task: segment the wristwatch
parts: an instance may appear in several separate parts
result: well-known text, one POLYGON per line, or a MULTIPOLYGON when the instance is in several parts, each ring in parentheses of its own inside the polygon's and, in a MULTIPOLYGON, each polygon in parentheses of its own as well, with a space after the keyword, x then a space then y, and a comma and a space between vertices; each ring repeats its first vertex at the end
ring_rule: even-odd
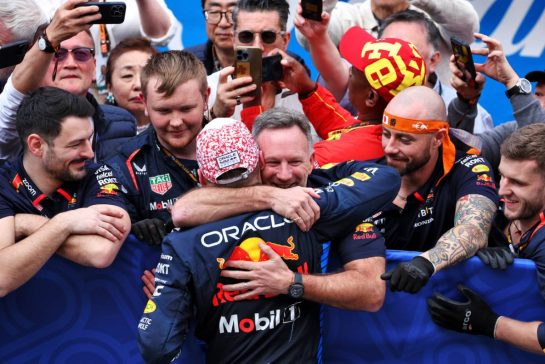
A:
POLYGON ((40 50, 47 53, 54 53, 59 49, 57 49, 52 45, 47 36, 45 28, 40 35, 38 39, 38 46, 39 50, 40 50))
POLYGON ((511 98, 513 95, 518 94, 524 94, 528 95, 531 94, 532 89, 531 84, 528 80, 524 78, 520 78, 514 86, 506 91, 505 93, 508 98, 511 98))
POLYGON ((296 272, 294 275, 294 282, 289 286, 288 291, 288 295, 292 298, 298 299, 302 297, 304 293, 304 287, 303 283, 302 276, 301 274, 296 272))

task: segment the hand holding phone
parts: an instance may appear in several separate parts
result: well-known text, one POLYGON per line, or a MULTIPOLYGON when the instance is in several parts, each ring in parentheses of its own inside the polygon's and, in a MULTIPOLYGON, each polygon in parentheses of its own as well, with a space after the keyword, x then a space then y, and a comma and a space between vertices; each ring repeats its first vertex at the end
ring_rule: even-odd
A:
POLYGON ((126 11, 126 4, 123 2, 87 2, 76 5, 76 7, 93 6, 98 6, 101 15, 101 19, 91 22, 91 24, 119 24, 124 22, 125 15, 126 11))
POLYGON ((265 57, 262 60, 262 82, 278 81, 282 79, 283 75, 283 70, 281 62, 282 58, 281 54, 276 54, 271 56, 265 57))
POLYGON ((473 59, 471 50, 469 45, 458 39, 454 37, 451 37, 451 42, 452 50, 457 62, 463 64, 464 69, 468 71, 471 77, 468 81, 465 76, 465 71, 463 80, 470 83, 475 81, 476 75, 475 67, 473 59))
POLYGON ((309 19, 317 21, 322 21, 321 15, 323 10, 323 0, 301 0, 302 14, 303 17, 309 19))
POLYGON ((24 57, 29 46, 29 42, 25 40, 19 41, 4 45, 0 45, 0 68, 10 67, 16 65, 22 61, 24 57))
POLYGON ((246 76, 250 76, 253 82, 256 86, 255 90, 240 96, 258 96, 260 92, 262 80, 262 52, 261 48, 252 46, 237 46, 235 52, 235 69, 234 78, 238 78, 246 76))

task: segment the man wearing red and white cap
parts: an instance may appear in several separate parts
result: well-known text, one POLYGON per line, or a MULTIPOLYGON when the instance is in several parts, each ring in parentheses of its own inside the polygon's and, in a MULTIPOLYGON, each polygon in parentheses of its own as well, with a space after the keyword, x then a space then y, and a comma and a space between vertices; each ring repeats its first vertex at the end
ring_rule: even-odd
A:
MULTIPOLYGON (((319 304, 303 299, 304 290, 302 274, 319 272, 322 243, 345 234, 367 216, 380 209, 393 198, 399 184, 399 177, 393 169, 375 164, 358 162, 349 162, 336 169, 322 170, 323 177, 335 182, 325 188, 314 191, 320 196, 314 200, 320 208, 320 217, 310 231, 304 233, 294 222, 268 210, 240 215, 168 235, 163 242, 161 258, 157 267, 155 292, 147 304, 139 326, 139 347, 146 362, 169 362, 178 354, 189 328, 189 324, 196 308, 196 336, 207 343, 207 362, 285 362, 314 363, 318 361, 317 350, 320 333, 319 324, 319 304), (233 296, 254 290, 250 271, 227 275, 221 274, 235 260, 249 264, 268 260, 274 253, 290 268, 293 283, 278 293, 270 295, 256 294, 246 300, 235 300, 233 296), (238 291, 229 293, 222 288, 229 283, 238 291), (342 172, 344 178, 337 180, 336 171, 342 172)), ((260 182, 258 163, 259 150, 246 127, 241 122, 231 119, 216 119, 203 128, 197 137, 197 160, 202 181, 210 184, 234 187, 248 186, 260 182)))
POLYGON ((400 264, 394 269, 381 277, 390 281, 391 291, 418 292, 434 273, 468 258, 487 245, 488 236, 497 207, 498 199, 491 165, 483 157, 457 150, 450 138, 444 103, 436 92, 426 87, 411 87, 398 94, 388 105, 384 111, 382 141, 385 157, 381 161, 398 170, 402 178, 400 191, 392 204, 374 217, 375 225, 382 231, 389 249, 411 250, 423 252, 411 261, 400 264))
MULTIPOLYGON (((377 40, 358 27, 353 27, 344 36, 340 44, 341 54, 352 64, 349 91, 350 100, 359 113, 356 119, 346 110, 339 105, 331 93, 310 78, 299 63, 284 55, 284 75, 283 82, 287 88, 298 93, 305 113, 323 141, 314 144, 316 162, 320 165, 333 162, 340 162, 348 160, 368 160, 383 156, 381 144, 382 126, 381 128, 382 113, 389 101, 398 93, 407 87, 425 84, 425 61, 414 45, 405 41, 393 38, 377 40)), ((243 121, 250 127, 255 117, 255 110, 248 108, 242 112, 243 121)))

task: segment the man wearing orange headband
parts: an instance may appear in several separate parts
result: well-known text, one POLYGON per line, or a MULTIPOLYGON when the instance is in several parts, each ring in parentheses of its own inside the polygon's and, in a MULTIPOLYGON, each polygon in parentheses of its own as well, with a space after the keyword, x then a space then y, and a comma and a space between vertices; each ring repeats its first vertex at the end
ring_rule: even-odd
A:
POLYGON ((402 177, 402 184, 394 203, 375 217, 375 225, 384 232, 387 248, 424 252, 412 260, 398 265, 395 269, 382 275, 382 279, 389 280, 391 291, 418 292, 435 272, 473 256, 481 248, 486 246, 498 199, 492 169, 487 161, 478 155, 457 151, 449 136, 449 128, 446 118, 445 106, 441 98, 434 90, 421 86, 414 86, 400 92, 386 107, 383 118, 382 144, 387 164, 397 169, 402 177))

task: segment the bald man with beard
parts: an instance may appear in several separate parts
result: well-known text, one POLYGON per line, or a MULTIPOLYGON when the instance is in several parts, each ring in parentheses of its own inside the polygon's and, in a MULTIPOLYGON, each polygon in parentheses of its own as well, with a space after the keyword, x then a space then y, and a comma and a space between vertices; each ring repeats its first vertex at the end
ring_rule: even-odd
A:
POLYGON ((470 150, 458 150, 451 139, 443 99, 434 91, 424 86, 414 86, 404 90, 391 100, 384 112, 382 142, 385 156, 381 161, 398 170, 402 178, 400 191, 391 205, 374 217, 375 224, 384 234, 387 248, 423 252, 411 261, 399 264, 396 268, 382 275, 382 279, 389 280, 391 291, 418 292, 434 273, 470 257, 487 244, 487 239, 497 207, 498 199, 492 169, 486 160, 470 150))

